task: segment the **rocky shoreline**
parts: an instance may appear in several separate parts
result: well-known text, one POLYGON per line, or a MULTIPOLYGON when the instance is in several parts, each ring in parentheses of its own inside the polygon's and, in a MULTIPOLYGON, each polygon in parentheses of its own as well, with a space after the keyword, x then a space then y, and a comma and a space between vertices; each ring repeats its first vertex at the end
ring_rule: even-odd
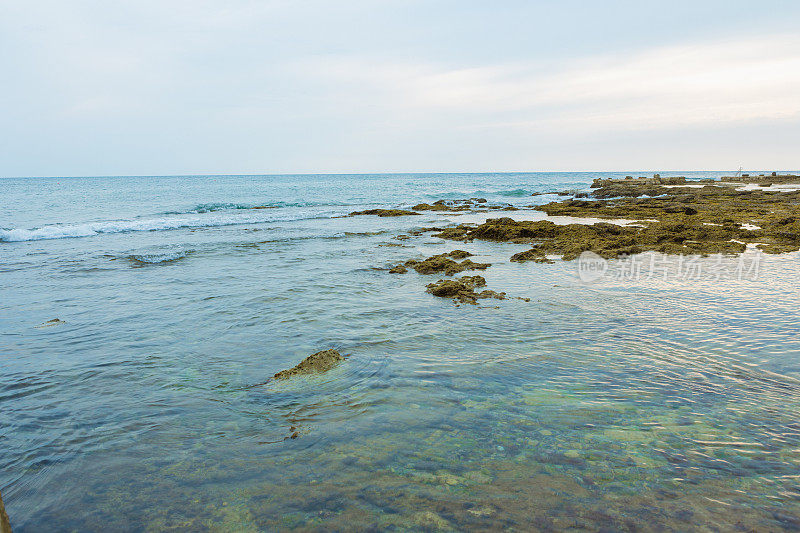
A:
MULTIPOLYGON (((553 216, 605 219, 609 222, 557 224, 550 220, 516 220, 510 217, 489 218, 479 225, 466 223, 442 228, 425 228, 417 233, 430 232, 433 237, 459 242, 469 242, 477 240, 523 244, 530 246, 508 258, 512 262, 553 263, 556 256, 568 262, 589 251, 610 260, 647 252, 655 252, 667 255, 707 256, 717 254, 735 256, 752 247, 764 253, 775 254, 800 250, 800 190, 769 189, 773 183, 800 185, 800 176, 774 174, 769 176, 692 180, 681 177, 661 177, 593 180, 591 192, 567 191, 556 193, 566 199, 528 208, 553 216)), ((448 276, 468 270, 485 270, 491 264, 474 262, 465 258, 471 255, 462 249, 420 260, 409 260, 390 269, 392 274, 404 274, 411 268, 421 275, 439 273, 448 276)), ((519 209, 487 204, 485 199, 472 198, 463 200, 440 200, 431 204, 416 204, 411 211, 400 209, 373 210, 351 214, 375 214, 382 216, 417 215, 419 211, 484 213, 490 209, 515 210, 519 209)), ((473 290, 486 283, 481 276, 474 276, 428 284, 427 293, 452 298, 457 302, 475 304, 481 296, 473 290)))
POLYGON ((440 238, 465 242, 477 240, 530 244, 534 247, 526 253, 515 255, 513 260, 539 259, 548 255, 561 255, 564 260, 576 259, 581 252, 592 251, 607 259, 650 251, 666 254, 706 255, 718 253, 733 254, 743 253, 749 244, 766 253, 780 253, 800 250, 800 191, 745 190, 716 182, 703 182, 702 187, 676 186, 667 187, 649 180, 596 180, 590 199, 569 199, 533 207, 551 216, 608 219, 612 222, 556 224, 548 220, 534 221, 517 221, 508 217, 489 219, 478 225, 461 224, 433 235, 440 238), (636 222, 627 224, 613 223, 616 218, 636 222))

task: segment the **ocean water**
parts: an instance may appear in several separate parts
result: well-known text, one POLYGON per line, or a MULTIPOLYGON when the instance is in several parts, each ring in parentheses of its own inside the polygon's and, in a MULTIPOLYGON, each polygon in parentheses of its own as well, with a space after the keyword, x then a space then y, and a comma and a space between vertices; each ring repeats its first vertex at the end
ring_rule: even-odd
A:
MULTIPOLYGON (((413 230, 499 216, 542 218, 543 214, 523 208, 559 197, 531 193, 587 189, 594 177, 620 177, 629 173, 537 173, 521 174, 133 177, 0 179, 0 489, 15 531, 481 530, 799 530, 800 526, 800 311, 798 254, 752 258, 742 276, 742 258, 689 258, 697 275, 631 275, 630 264, 614 260, 600 279, 582 279, 575 261, 540 264, 508 262, 525 245, 447 242, 413 230), (460 306, 425 293, 425 285, 442 276, 388 274, 388 266, 461 247, 492 266, 483 273, 489 287, 512 297, 460 306), (477 196, 521 207, 521 211, 456 215, 432 213, 398 218, 341 217, 351 211, 477 196), (325 348, 336 348, 350 357, 327 374, 275 382, 270 376, 325 348)), ((688 173, 693 179, 724 174, 688 173)))

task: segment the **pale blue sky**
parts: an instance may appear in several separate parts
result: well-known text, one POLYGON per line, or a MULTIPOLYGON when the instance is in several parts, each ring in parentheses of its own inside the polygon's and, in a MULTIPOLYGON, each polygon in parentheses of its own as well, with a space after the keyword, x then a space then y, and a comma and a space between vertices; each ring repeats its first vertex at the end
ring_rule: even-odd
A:
POLYGON ((0 0, 0 176, 335 172, 735 169, 799 169, 800 157, 800 1, 507 1, 503 2, 386 0, 159 1, 0 0))

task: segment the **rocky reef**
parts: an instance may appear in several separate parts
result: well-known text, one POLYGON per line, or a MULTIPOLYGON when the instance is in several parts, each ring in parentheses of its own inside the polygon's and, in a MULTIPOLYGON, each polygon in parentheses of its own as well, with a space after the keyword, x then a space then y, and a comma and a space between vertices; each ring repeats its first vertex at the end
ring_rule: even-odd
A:
POLYGON ((276 373, 273 378, 280 379, 284 379, 299 375, 303 375, 321 373, 328 371, 345 359, 337 350, 332 349, 328 349, 313 354, 305 359, 293 368, 276 373))
MULTIPOLYGON (((489 218, 482 224, 461 224, 451 227, 420 228, 409 233, 416 235, 431 232, 433 237, 462 242, 477 240, 523 244, 530 247, 510 256, 510 262, 552 263, 553 255, 569 261, 575 259, 589 250, 608 260, 648 252, 675 255, 707 256, 711 254, 737 255, 746 251, 749 245, 773 254, 800 250, 800 191, 785 191, 744 188, 738 183, 703 180, 688 181, 683 177, 661 177, 656 174, 653 178, 599 179, 592 183, 592 192, 564 191, 566 199, 529 207, 553 216, 605 219, 609 222, 557 224, 549 220, 515 220, 509 217, 489 218)), ((412 269, 421 274, 442 274, 449 276, 468 270, 483 270, 492 265, 470 261, 471 254, 463 250, 454 250, 422 260, 410 260, 391 268, 388 272, 400 274, 412 269)), ((427 285, 427 292, 436 296, 453 298, 457 302, 474 304, 481 298, 505 298, 505 294, 491 291, 475 292, 486 283, 482 276, 467 276, 457 279, 443 280, 427 285)), ((413 206, 416 211, 486 211, 486 200, 474 199, 440 201, 413 206)), ((800 182, 800 178, 775 175, 787 182, 800 182)))
POLYGON ((644 177, 633 178, 632 176, 629 176, 624 179, 606 179, 600 178, 593 180, 591 187, 595 188, 620 184, 631 184, 635 186, 648 185, 682 185, 687 183, 686 178, 682 176, 674 177, 662 177, 658 174, 655 174, 652 178, 644 177))
POLYGON ((486 280, 481 276, 477 275, 475 276, 464 276, 460 278, 445 280, 440 280, 435 283, 427 284, 427 292, 438 297, 451 298, 457 302, 469 304, 477 304, 477 300, 486 298, 505 299, 506 297, 505 293, 498 293, 489 289, 478 293, 474 289, 486 286, 486 280))
MULTIPOLYGON (((622 218, 640 221, 635 237, 638 245, 664 253, 697 253, 701 254, 744 251, 744 243, 755 243, 763 252, 776 253, 800 250, 800 191, 743 190, 732 186, 707 184, 700 188, 679 187, 663 188, 652 198, 647 187, 632 190, 625 194, 615 194, 615 198, 594 200, 571 200, 546 204, 536 208, 550 215, 608 218, 622 218)), ((599 198, 606 198, 609 189, 601 188, 593 194, 599 198)))
POLYGON ((422 203, 413 206, 414 211, 444 211, 453 212, 477 210, 479 211, 490 210, 518 210, 512 205, 507 203, 495 204, 491 204, 484 198, 470 198, 466 199, 446 200, 438 200, 432 204, 422 203))
POLYGON ((456 213, 473 211, 478 212, 484 212, 488 210, 494 210, 515 211, 519 209, 508 203, 493 204, 489 204, 485 198, 467 198, 469 199, 439 200, 431 204, 425 203, 420 203, 413 206, 411 210, 395 208, 378 208, 351 212, 348 216, 371 215, 375 215, 381 217, 395 217, 413 215, 420 215, 419 211, 447 212, 456 213))
POLYGON ((789 174, 778 174, 777 172, 773 172, 769 175, 761 174, 757 175, 743 174, 739 176, 729 176, 720 178, 720 182, 741 183, 756 183, 770 185, 776 183, 782 184, 789 183, 800 183, 800 176, 789 174))
POLYGON ((396 266, 390 270, 390 273, 404 273, 408 270, 406 267, 412 268, 417 272, 421 274, 426 274, 443 273, 448 276, 468 270, 484 270, 492 265, 488 263, 477 263, 467 259, 460 262, 455 261, 451 258, 461 259, 473 255, 468 252, 461 250, 455 250, 451 252, 432 256, 422 261, 410 260, 401 265, 396 266))
POLYGON ((400 209, 371 209, 367 210, 350 212, 349 216, 368 215, 376 215, 380 217, 392 217, 412 215, 419 215, 419 213, 412 211, 400 209))
POLYGON ((553 216, 564 216, 635 220, 635 224, 598 223, 557 225, 549 221, 516 221, 507 217, 489 220, 477 226, 464 224, 438 232, 435 236, 458 241, 484 240, 533 244, 533 249, 514 256, 514 261, 539 260, 548 254, 556 254, 567 260, 576 258, 581 252, 589 250, 607 258, 652 251, 668 254, 707 255, 716 253, 737 254, 745 251, 747 243, 756 244, 763 252, 776 253, 800 250, 800 192, 741 190, 731 186, 706 185, 700 188, 680 187, 667 187, 631 180, 632 185, 604 184, 595 191, 591 200, 573 199, 545 204, 535 208, 553 216))
POLYGON ((513 255, 512 260, 519 262, 533 260, 540 262, 548 262, 546 255, 560 255, 565 260, 576 259, 583 251, 592 251, 607 259, 649 251, 655 251, 667 254, 686 254, 735 253, 744 252, 746 245, 733 239, 753 240, 753 231, 736 226, 714 226, 701 224, 663 223, 651 223, 641 226, 626 226, 603 222, 592 224, 573 224, 559 225, 547 220, 539 221, 516 221, 506 217, 498 219, 489 219, 483 224, 473 227, 463 225, 446 230, 435 235, 444 238, 463 241, 475 239, 535 245, 529 251, 513 255))
POLYGON ((542 247, 535 246, 529 250, 515 254, 510 259, 511 262, 522 262, 531 261, 537 263, 555 263, 550 259, 546 257, 546 252, 542 247))

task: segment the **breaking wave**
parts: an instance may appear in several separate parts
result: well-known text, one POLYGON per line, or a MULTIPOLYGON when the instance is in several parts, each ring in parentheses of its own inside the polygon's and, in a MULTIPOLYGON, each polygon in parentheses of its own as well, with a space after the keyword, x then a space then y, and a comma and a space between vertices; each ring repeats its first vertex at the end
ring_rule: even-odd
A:
POLYGON ((304 216, 286 214, 281 216, 268 210, 248 210, 247 213, 234 213, 199 216, 165 216, 159 217, 71 224, 53 224, 31 229, 14 228, 10 229, 0 229, 0 242, 13 242, 86 237, 107 234, 147 231, 161 231, 188 228, 198 228, 260 223, 283 222, 333 217, 337 214, 332 212, 311 214, 304 216))
POLYGON ((347 204, 337 204, 318 202, 279 202, 254 203, 250 204, 217 202, 198 204, 194 208, 187 212, 172 212, 167 214, 204 213, 231 210, 248 210, 271 209, 298 207, 300 208, 311 207, 330 207, 346 205, 347 204))
POLYGON ((135 264, 161 264, 173 262, 185 258, 191 251, 178 251, 155 253, 131 254, 126 257, 126 258, 135 264))
POLYGON ((452 191, 448 192, 427 194, 426 196, 431 198, 458 199, 480 197, 506 197, 519 198, 529 196, 535 192, 539 192, 541 189, 529 189, 517 188, 517 189, 493 191, 482 190, 466 191, 452 191))

